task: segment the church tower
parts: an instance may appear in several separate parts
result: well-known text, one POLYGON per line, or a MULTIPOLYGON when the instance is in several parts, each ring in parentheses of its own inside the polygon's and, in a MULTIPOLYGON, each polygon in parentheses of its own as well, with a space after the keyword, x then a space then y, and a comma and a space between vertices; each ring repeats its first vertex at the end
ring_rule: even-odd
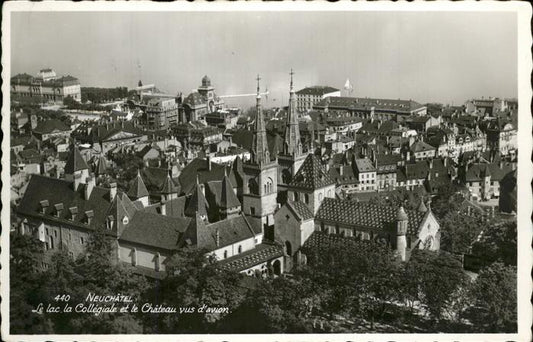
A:
POLYGON ((404 206, 400 206, 397 212, 396 223, 396 230, 395 228, 396 236, 396 243, 395 241, 396 249, 400 256, 401 261, 405 261, 406 257, 407 241, 406 236, 408 232, 408 223, 409 219, 403 207, 404 206))
POLYGON ((293 83, 293 72, 291 68, 290 94, 287 117, 287 121, 285 129, 283 150, 278 157, 278 161, 280 165, 278 176, 278 182, 284 190, 294 177, 305 160, 307 153, 304 153, 300 136, 298 118, 298 114, 296 108, 296 101, 293 83))
POLYGON ((266 131, 261 102, 261 98, 259 84, 260 79, 258 75, 257 82, 257 91, 256 104, 257 114, 252 145, 251 158, 248 162, 243 163, 244 180, 243 181, 243 213, 253 220, 260 221, 263 233, 265 226, 271 226, 274 222, 273 215, 277 207, 277 175, 278 169, 277 160, 271 160, 268 148, 266 131))

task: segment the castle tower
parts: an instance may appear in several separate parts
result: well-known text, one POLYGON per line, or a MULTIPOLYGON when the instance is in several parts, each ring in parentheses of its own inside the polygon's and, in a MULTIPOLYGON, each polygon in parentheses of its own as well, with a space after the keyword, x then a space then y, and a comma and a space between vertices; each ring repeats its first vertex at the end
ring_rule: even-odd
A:
POLYGON ((299 129, 298 116, 296 109, 296 102, 295 93, 293 85, 293 72, 291 68, 290 94, 286 126, 285 129, 283 150, 278 157, 278 161, 280 165, 278 176, 278 182, 282 188, 285 188, 290 182, 296 174, 303 163, 306 156, 303 152, 299 129))
POLYGON ((396 248, 399 254, 402 261, 405 261, 406 259, 407 240, 406 238, 408 226, 408 217, 403 207, 404 206, 400 206, 397 213, 396 222, 396 248))
POLYGON ((278 171, 277 160, 271 160, 267 142, 265 123, 262 110, 259 83, 260 79, 258 75, 257 82, 257 90, 256 105, 257 111, 251 155, 251 160, 243 164, 244 179, 243 182, 243 210, 245 214, 250 217, 261 221, 261 225, 264 233, 264 225, 270 226, 273 225, 273 214, 277 207, 276 199, 277 197, 277 173, 278 171))

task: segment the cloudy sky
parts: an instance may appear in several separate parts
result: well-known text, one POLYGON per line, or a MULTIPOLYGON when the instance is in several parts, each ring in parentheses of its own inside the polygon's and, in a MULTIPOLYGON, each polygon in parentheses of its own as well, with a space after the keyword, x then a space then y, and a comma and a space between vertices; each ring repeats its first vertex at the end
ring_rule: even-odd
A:
MULTIPOLYGON (((135 86, 140 78, 144 84, 154 83, 165 92, 187 94, 199 85, 204 74, 209 75, 219 95, 255 92, 255 79, 258 72, 262 78, 262 88, 269 87, 268 106, 287 105, 290 68, 295 70, 295 89, 318 84, 342 88, 348 77, 355 88, 353 96, 412 99, 421 102, 462 103, 468 98, 484 96, 517 97, 517 41, 516 14, 509 12, 241 12, 112 12, 14 12, 11 21, 11 75, 24 72, 35 75, 41 68, 51 67, 59 74, 69 74, 78 77, 83 86, 135 86)), ((226 101, 233 105, 253 104, 253 98, 226 101)))

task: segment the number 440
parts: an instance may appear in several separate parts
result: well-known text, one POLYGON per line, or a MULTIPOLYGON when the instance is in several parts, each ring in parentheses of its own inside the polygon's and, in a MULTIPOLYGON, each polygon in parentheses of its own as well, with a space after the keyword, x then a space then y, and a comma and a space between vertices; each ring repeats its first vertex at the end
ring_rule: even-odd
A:
POLYGON ((70 295, 66 295, 62 294, 64 295, 58 295, 53 299, 56 301, 69 301, 70 299, 70 295))

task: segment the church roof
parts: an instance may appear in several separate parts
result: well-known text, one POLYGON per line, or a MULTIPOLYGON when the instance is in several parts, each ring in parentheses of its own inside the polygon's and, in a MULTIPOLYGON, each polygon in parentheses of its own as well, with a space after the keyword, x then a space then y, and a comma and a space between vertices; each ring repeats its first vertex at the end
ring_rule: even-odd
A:
POLYGON ((335 182, 320 163, 316 156, 309 154, 296 174, 294 178, 289 185, 291 187, 295 187, 307 189, 316 189, 335 184, 335 182))
POLYGON ((136 178, 133 180, 127 193, 127 195, 133 199, 140 199, 138 198, 149 196, 148 190, 147 189, 141 176, 139 171, 137 174, 136 178))
POLYGON ((72 145, 70 149, 67 161, 64 170, 65 174, 74 174, 74 172, 87 169, 88 170, 89 168, 86 162, 81 155, 77 147, 73 145, 72 145))
POLYGON ((255 248, 233 256, 227 259, 219 261, 219 267, 225 270, 239 272, 254 266, 281 256, 283 255, 283 250, 280 246, 276 245, 264 244, 258 244, 255 248))
POLYGON ((306 220, 311 219, 313 218, 313 214, 310 210, 305 204, 300 201, 294 201, 288 200, 287 202, 287 206, 291 208, 301 221, 302 220, 306 220))
POLYGON ((104 156, 105 155, 100 155, 96 161, 95 170, 94 170, 96 175, 102 175, 106 173, 107 169, 107 162, 104 156))
MULTIPOLYGON (((391 206, 373 204, 340 199, 324 198, 315 218, 319 220, 346 225, 351 226, 356 226, 365 229, 375 231, 385 231, 391 228, 391 224, 395 224, 398 213, 398 209, 391 206)), ((415 210, 404 210, 408 220, 408 230, 409 234, 416 235, 426 213, 419 212, 415 210)))
POLYGON ((241 205, 233 189, 233 186, 227 175, 223 178, 222 182, 220 200, 220 206, 224 208, 230 208, 234 207, 239 206, 241 205))

